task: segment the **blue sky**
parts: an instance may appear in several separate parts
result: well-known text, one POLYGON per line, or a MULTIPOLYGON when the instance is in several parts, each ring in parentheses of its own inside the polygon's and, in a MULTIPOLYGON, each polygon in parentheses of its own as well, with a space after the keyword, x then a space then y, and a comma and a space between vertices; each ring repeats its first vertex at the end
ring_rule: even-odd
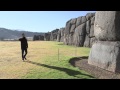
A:
POLYGON ((80 16, 85 16, 87 13, 94 12, 96 11, 0 11, 0 28, 4 28, 16 30, 21 30, 35 32, 46 32, 50 31, 49 32, 57 28, 65 27, 67 21, 71 19, 72 18, 76 18, 80 16))

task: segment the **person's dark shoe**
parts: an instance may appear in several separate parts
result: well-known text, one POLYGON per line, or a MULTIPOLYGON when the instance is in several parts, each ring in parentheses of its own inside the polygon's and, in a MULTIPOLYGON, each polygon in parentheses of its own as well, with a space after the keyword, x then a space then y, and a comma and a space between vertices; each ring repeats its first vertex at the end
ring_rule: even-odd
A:
POLYGON ((24 59, 27 60, 25 56, 24 54, 24 59))
POLYGON ((23 59, 27 60, 26 57, 23 59))

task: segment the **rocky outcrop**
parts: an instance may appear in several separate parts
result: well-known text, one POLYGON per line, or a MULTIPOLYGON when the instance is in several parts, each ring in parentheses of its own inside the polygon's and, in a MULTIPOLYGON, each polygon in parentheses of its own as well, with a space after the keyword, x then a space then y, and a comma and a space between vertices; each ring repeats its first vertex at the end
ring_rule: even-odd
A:
POLYGON ((95 37, 97 40, 92 46, 92 48, 89 55, 88 62, 89 64, 94 65, 107 70, 114 72, 120 72, 120 24, 119 26, 120 20, 120 11, 97 11, 95 16, 94 29, 94 33, 95 37))

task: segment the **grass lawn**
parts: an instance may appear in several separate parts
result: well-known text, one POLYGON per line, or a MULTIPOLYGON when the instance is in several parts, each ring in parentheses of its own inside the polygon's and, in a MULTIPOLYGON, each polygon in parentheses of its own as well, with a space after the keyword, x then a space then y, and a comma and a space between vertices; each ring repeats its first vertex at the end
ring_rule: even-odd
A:
POLYGON ((21 54, 20 43, 19 41, 11 42, 7 41, 9 42, 0 42, 0 78, 3 79, 92 79, 93 77, 86 72, 81 70, 78 68, 71 66, 69 62, 70 58, 78 56, 88 56, 89 54, 90 48, 78 47, 63 45, 63 43, 61 42, 43 41, 28 41, 29 46, 28 48, 28 52, 27 59, 24 63, 21 59, 21 54))

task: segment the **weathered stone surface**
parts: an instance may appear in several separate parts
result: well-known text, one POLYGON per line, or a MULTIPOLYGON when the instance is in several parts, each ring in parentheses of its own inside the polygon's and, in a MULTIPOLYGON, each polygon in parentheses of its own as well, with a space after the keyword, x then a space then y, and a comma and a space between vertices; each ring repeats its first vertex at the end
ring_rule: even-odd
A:
POLYGON ((78 16, 76 23, 76 27, 86 22, 87 20, 85 16, 80 16, 79 18, 78 16))
POLYGON ((64 44, 67 45, 69 44, 69 35, 70 34, 64 36, 64 44))
POLYGON ((75 29, 74 42, 74 44, 77 46, 83 46, 84 44, 85 38, 86 32, 85 34, 86 30, 86 24, 84 23, 80 25, 75 29))
POLYGON ((91 42, 94 42, 95 39, 93 38, 95 37, 94 34, 94 27, 95 13, 89 13, 85 16, 79 16, 81 17, 71 19, 66 22, 66 26, 64 28, 60 28, 59 32, 54 30, 49 33, 51 33, 50 38, 50 40, 55 41, 57 39, 58 42, 62 42, 67 45, 72 45, 81 46, 90 47, 92 45, 91 42))
POLYGON ((57 36, 57 41, 60 42, 61 36, 61 30, 59 30, 57 36))
POLYGON ((64 30, 65 35, 68 35, 70 32, 71 24, 71 20, 70 20, 66 23, 65 32, 64 30))
POLYGON ((89 55, 88 62, 89 64, 94 65, 107 70, 114 72, 120 72, 120 42, 116 42, 104 41, 99 41, 95 43, 94 43, 91 50, 89 55))
POLYGON ((78 16, 76 23, 76 27, 77 27, 81 24, 82 20, 82 16, 80 16, 79 18, 78 16))
POLYGON ((53 41, 53 33, 51 31, 50 36, 50 41, 53 41))
POLYGON ((73 18, 75 19, 71 19, 70 23, 73 24, 75 24, 77 20, 77 18, 73 18))
POLYGON ((95 17, 94 15, 91 19, 91 25, 94 25, 95 17))
POLYGON ((50 41, 56 41, 57 39, 57 37, 59 29, 56 29, 50 32, 50 41))
POLYGON ((94 25, 91 25, 90 32, 90 38, 95 37, 94 32, 94 25))
POLYGON ((50 33, 45 33, 44 36, 44 40, 46 41, 50 41, 50 33))
POLYGON ((76 25, 74 24, 71 26, 70 33, 74 33, 74 32, 76 25))
POLYGON ((95 15, 95 22, 94 27, 95 31, 94 29, 95 35, 95 37, 100 40, 105 41, 120 41, 120 24, 119 26, 120 22, 120 11, 97 11, 95 15))
POLYGON ((93 37, 91 38, 90 39, 90 47, 92 47, 92 45, 98 40, 94 37, 93 37))
POLYGON ((84 47, 90 47, 90 39, 88 35, 86 35, 84 45, 84 47))
POLYGON ((90 34, 90 30, 91 26, 90 24, 90 20, 86 22, 86 34, 90 34))
POLYGON ((95 16, 95 13, 87 13, 86 15, 86 19, 89 20, 91 19, 91 17, 95 16))
POLYGON ((64 32, 65 28, 61 28, 60 31, 61 29, 61 36, 64 36, 64 32))
POLYGON ((44 36, 43 35, 39 35, 39 40, 44 40, 44 36))
POLYGON ((81 20, 82 18, 81 23, 81 24, 85 23, 87 21, 86 16, 82 16, 81 20))
POLYGON ((73 45, 73 35, 71 34, 69 35, 69 39, 68 43, 69 45, 73 45))
POLYGON ((64 40, 64 32, 65 28, 61 28, 61 37, 60 41, 63 42, 64 40))

